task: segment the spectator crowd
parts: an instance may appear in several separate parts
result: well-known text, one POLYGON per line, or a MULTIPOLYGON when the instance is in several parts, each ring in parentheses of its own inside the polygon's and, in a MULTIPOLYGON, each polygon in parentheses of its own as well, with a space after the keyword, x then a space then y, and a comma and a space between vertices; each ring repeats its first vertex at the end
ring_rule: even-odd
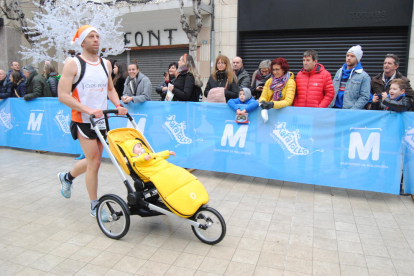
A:
MULTIPOLYGON (((296 75, 290 71, 288 61, 281 57, 271 60, 264 60, 260 62, 257 70, 251 75, 244 69, 242 57, 235 57, 231 60, 223 55, 219 55, 216 59, 210 76, 203 91, 203 84, 193 59, 190 55, 183 54, 178 61, 169 64, 162 83, 157 86, 155 90, 160 96, 162 101, 203 101, 219 103, 228 103, 238 116, 246 114, 259 106, 263 109, 279 109, 289 106, 323 108, 384 110, 400 112, 413 110, 414 93, 409 80, 398 71, 399 57, 393 54, 386 54, 383 65, 383 72, 371 78, 364 70, 362 63, 363 52, 360 44, 350 48, 345 56, 345 63, 341 66, 333 77, 318 60, 318 53, 314 50, 306 50, 303 55, 303 67, 296 75)), ((33 66, 27 65, 21 69, 18 61, 12 61, 8 72, 0 69, 0 99, 19 97, 28 100, 40 97, 57 97, 60 75, 50 62, 46 61, 41 75, 33 66)), ((112 78, 116 92, 124 104, 151 101, 152 84, 149 78, 140 71, 138 63, 135 59, 130 65, 120 61, 112 62, 112 78)))

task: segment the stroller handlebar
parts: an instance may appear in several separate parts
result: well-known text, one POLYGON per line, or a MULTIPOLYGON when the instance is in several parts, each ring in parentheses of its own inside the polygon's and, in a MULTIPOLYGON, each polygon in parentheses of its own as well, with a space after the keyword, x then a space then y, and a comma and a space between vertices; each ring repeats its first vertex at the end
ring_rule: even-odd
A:
MULTIPOLYGON (((116 109, 111 109, 107 110, 103 110, 103 113, 104 115, 108 114, 118 114, 118 110, 116 109)), ((91 115, 90 116, 90 121, 92 125, 92 127, 95 127, 96 124, 94 118, 95 120, 95 115, 93 114, 91 115)), ((129 114, 128 112, 125 116, 130 120, 132 120, 132 118, 129 114)), ((104 116, 105 118, 106 120, 107 118, 108 117, 104 116)))

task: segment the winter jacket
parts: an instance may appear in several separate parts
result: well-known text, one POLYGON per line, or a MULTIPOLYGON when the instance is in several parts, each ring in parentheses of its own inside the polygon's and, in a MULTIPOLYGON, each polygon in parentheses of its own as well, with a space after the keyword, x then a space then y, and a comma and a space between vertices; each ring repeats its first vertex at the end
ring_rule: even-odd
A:
POLYGON ((12 97, 12 90, 13 84, 10 82, 7 83, 5 78, 3 81, 0 81, 0 99, 5 99, 11 97, 12 97))
POLYGON ((24 100, 30 100, 39 97, 52 97, 52 94, 50 90, 49 86, 43 76, 39 75, 38 75, 37 71, 33 71, 30 75, 26 81, 27 91, 25 97, 24 95, 24 100))
POLYGON ((195 78, 192 73, 191 73, 187 71, 181 71, 179 75, 176 78, 174 82, 174 88, 172 92, 174 93, 173 101, 186 101, 197 102, 199 101, 199 97, 200 95, 196 92, 199 91, 195 83, 195 78))
MULTIPOLYGON (((226 87, 227 77, 225 73, 226 72, 221 72, 217 71, 216 77, 217 81, 215 81, 211 74, 207 84, 204 92, 204 96, 207 97, 210 90, 210 89, 218 87, 226 87)), ((227 86, 225 90, 225 94, 226 102, 230 99, 234 98, 238 98, 239 92, 239 87, 236 82, 232 82, 227 84, 227 86)))
POLYGON ((140 72, 139 72, 137 76, 136 77, 136 87, 135 91, 132 91, 132 87, 131 80, 130 76, 128 76, 125 82, 124 88, 123 95, 126 96, 132 97, 132 102, 135 103, 139 103, 147 101, 151 101, 151 96, 152 86, 150 81, 149 78, 140 72))
POLYGON ((169 80, 170 81, 166 82, 165 79, 160 85, 156 87, 156 91, 161 97, 161 101, 164 101, 167 93, 167 89, 166 91, 162 91, 163 88, 168 86, 169 83, 174 84, 175 78, 170 75, 169 80))
POLYGON ((328 107, 334 97, 335 93, 332 80, 331 74, 326 70, 322 64, 317 63, 315 67, 311 72, 307 72, 304 68, 297 74, 296 79, 296 93, 294 101, 293 106, 302 107, 309 107, 324 108, 328 107))
MULTIPOLYGON (((383 80, 383 72, 372 78, 371 83, 371 94, 382 94, 380 93, 385 92, 389 93, 390 85, 390 81, 387 86, 385 86, 385 82, 383 80)), ((412 101, 414 98, 414 91, 411 86, 410 84, 410 80, 404 76, 398 71, 396 71, 394 79, 402 79, 405 83, 407 85, 407 89, 405 91, 406 97, 410 98, 412 101)))
MULTIPOLYGON (((370 83, 371 81, 369 75, 362 69, 358 69, 353 71, 348 79, 344 93, 343 102, 343 109, 363 109, 370 97, 370 83)), ((335 91, 335 95, 329 107, 334 107, 341 81, 342 73, 342 67, 337 71, 333 81, 335 91)))
POLYGON ((251 80, 248 72, 243 67, 236 73, 237 79, 237 85, 238 85, 240 89, 246 87, 246 88, 250 88, 250 82, 251 80))
POLYGON ((273 101, 273 94, 274 94, 273 90, 269 88, 272 82, 272 78, 269 78, 266 82, 261 96, 259 100, 259 103, 263 101, 268 102, 272 101, 274 104, 273 108, 278 109, 288 106, 291 106, 295 97, 296 83, 294 79, 294 75, 292 72, 288 72, 290 73, 290 77, 286 83, 282 90, 282 99, 279 101, 273 101))
POLYGON ((50 90, 52 94, 53 97, 58 97, 58 84, 60 77, 61 76, 56 73, 57 72, 53 72, 49 74, 49 78, 47 80, 48 85, 49 83, 50 90))
POLYGON ((10 97, 18 97, 15 95, 15 91, 20 97, 24 97, 27 91, 26 83, 24 79, 21 79, 17 84, 13 84, 12 91, 12 96, 10 97))
POLYGON ((409 111, 413 110, 412 104, 410 98, 402 95, 397 98, 397 99, 393 100, 389 98, 385 98, 383 102, 381 100, 378 102, 372 102, 371 109, 372 110, 386 110, 400 112, 409 111))
POLYGON ((118 96, 120 100, 123 94, 124 89, 125 79, 124 77, 119 77, 114 85, 116 91, 118 95, 118 96))
POLYGON ((271 78, 272 74, 270 73, 259 80, 256 81, 256 78, 257 74, 260 74, 260 69, 259 69, 255 71, 252 76, 251 89, 252 96, 253 96, 257 99, 259 99, 262 93, 263 92, 255 89, 260 85, 258 84, 263 84, 260 86, 264 86, 265 82, 270 78, 271 78))
POLYGON ((234 110, 237 111, 239 108, 242 112, 242 110, 246 110, 247 113, 249 113, 255 109, 259 106, 259 102, 253 98, 251 98, 248 100, 243 102, 238 98, 236 99, 231 99, 228 101, 228 105, 234 110), (242 106, 244 107, 237 106, 240 104, 244 105, 242 106))
MULTIPOLYGON (((7 86, 10 82, 10 76, 13 71, 14 70, 9 70, 6 77, 5 82, 4 81, 3 86, 7 86)), ((23 79, 26 80, 26 78, 24 74, 23 75, 22 71, 19 71, 20 74, 23 79)))

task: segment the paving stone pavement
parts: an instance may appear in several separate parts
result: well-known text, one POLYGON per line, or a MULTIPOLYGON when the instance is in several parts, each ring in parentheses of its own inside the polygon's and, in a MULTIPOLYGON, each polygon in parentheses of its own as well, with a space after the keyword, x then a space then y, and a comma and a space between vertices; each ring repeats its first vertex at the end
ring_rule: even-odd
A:
MULTIPOLYGON (((218 210, 225 218, 227 225, 227 235, 222 242, 214 246, 203 244, 195 237, 187 223, 180 220, 164 216, 149 218, 131 216, 131 226, 127 235, 118 241, 107 238, 100 230, 95 220, 89 214, 89 203, 83 177, 77 177, 71 199, 64 199, 60 193, 60 185, 56 176, 59 171, 69 171, 76 162, 73 156, 34 152, 0 147, 0 204, 1 208, 0 233, 0 275, 149 275, 193 275, 197 276, 226 275, 241 276, 245 275, 298 276, 312 275, 373 276, 414 275, 414 203, 410 197, 302 184, 198 170, 193 172, 205 186, 210 196, 210 205, 218 210)), ((109 161, 103 161, 99 176, 99 194, 114 193, 126 198, 126 190, 114 166, 109 161)))

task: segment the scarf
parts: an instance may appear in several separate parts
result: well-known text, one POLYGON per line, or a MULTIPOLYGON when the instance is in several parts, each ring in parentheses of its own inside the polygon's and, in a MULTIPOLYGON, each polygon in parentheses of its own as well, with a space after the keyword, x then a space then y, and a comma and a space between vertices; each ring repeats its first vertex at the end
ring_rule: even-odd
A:
POLYGON ((280 101, 282 98, 282 90, 290 77, 290 72, 287 72, 286 74, 279 78, 274 78, 276 77, 272 76, 272 81, 270 85, 270 89, 274 91, 273 97, 273 101, 280 101))
POLYGON ((256 88, 259 84, 263 83, 263 84, 271 77, 271 73, 269 73, 266 75, 262 75, 261 71, 260 70, 259 68, 255 76, 255 84, 256 88))
POLYGON ((178 69, 179 74, 180 73, 181 75, 181 72, 186 73, 188 71, 188 67, 184 65, 182 66, 178 69))
POLYGON ((344 79, 348 80, 349 78, 352 74, 354 70, 363 69, 363 68, 360 62, 358 62, 358 63, 354 68, 348 69, 347 68, 347 64, 345 63, 343 64, 342 69, 342 74, 341 78, 344 79))

